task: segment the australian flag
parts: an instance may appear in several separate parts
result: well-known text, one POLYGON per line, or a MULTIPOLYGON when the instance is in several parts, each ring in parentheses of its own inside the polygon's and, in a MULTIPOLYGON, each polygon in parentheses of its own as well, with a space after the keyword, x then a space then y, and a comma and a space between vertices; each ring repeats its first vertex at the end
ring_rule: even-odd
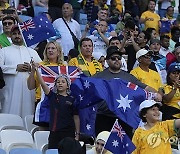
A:
MULTIPOLYGON (((102 101, 103 100, 105 100, 107 104, 109 109, 119 118, 135 129, 138 127, 140 121, 139 114, 139 106, 142 101, 149 98, 149 93, 148 93, 144 90, 136 85, 130 82, 124 81, 120 79, 116 79, 106 80, 97 78, 87 77, 82 77, 80 78, 75 80, 75 81, 71 86, 72 95, 74 95, 77 99, 77 106, 79 106, 79 108, 87 108, 96 104, 102 101)), ((87 119, 85 124, 86 125, 87 123, 87 119)), ((92 125, 91 128, 93 127, 92 125)))
POLYGON ((19 26, 23 35, 25 42, 28 47, 42 41, 47 39, 51 37, 56 35, 55 29, 54 28, 52 24, 48 19, 45 14, 42 14, 42 15, 35 17, 24 22, 19 24, 19 26))
MULTIPOLYGON (((54 82, 56 78, 59 74, 66 74, 70 79, 72 83, 76 78, 78 78, 81 73, 80 73, 78 68, 74 66, 43 66, 41 65, 39 69, 40 72, 43 79, 48 86, 48 87, 52 89, 54 86, 54 82)), ((49 122, 50 115, 49 110, 49 103, 48 96, 47 98, 41 89, 41 99, 40 101, 37 105, 35 113, 35 122, 49 122)))
POLYGON ((125 132, 119 124, 117 119, 114 124, 109 137, 104 147, 106 149, 110 151, 114 154, 131 154, 136 148, 135 146, 129 138, 125 132))

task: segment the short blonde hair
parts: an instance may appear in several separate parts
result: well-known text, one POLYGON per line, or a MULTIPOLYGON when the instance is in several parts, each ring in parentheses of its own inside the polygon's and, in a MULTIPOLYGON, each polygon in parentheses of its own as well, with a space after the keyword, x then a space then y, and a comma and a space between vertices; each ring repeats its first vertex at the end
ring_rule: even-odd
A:
POLYGON ((44 60, 45 64, 50 64, 49 60, 47 56, 47 49, 48 47, 51 43, 54 44, 58 52, 58 54, 57 61, 58 65, 63 65, 64 63, 64 56, 63 55, 61 46, 55 41, 52 41, 48 42, 44 50, 43 56, 44 56, 43 62, 44 60))

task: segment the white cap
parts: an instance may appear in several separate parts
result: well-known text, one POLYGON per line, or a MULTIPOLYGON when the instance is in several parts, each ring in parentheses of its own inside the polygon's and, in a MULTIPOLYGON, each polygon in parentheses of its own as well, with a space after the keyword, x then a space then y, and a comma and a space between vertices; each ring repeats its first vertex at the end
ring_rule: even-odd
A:
POLYGON ((96 141, 99 140, 103 140, 106 144, 108 137, 109 139, 110 132, 106 131, 103 131, 99 133, 96 139, 96 141))
POLYGON ((157 102, 153 100, 146 100, 142 102, 139 107, 139 111, 140 113, 142 109, 151 107, 156 104, 161 105, 159 106, 163 105, 159 102, 157 102))
POLYGON ((145 49, 140 49, 136 54, 136 59, 140 58, 141 56, 146 55, 149 51, 145 49))

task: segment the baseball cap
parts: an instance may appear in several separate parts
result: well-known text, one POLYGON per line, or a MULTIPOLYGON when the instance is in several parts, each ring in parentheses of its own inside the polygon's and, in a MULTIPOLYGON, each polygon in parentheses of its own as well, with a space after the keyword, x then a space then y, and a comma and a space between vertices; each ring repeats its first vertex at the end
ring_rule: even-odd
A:
POLYGON ((18 25, 14 25, 11 29, 11 33, 12 32, 17 29, 19 30, 19 29, 18 25))
POLYGON ((120 55, 121 57, 122 55, 122 53, 121 53, 119 48, 116 46, 110 46, 109 48, 108 46, 106 59, 109 59, 111 55, 115 53, 120 55))
POLYGON ((179 71, 180 71, 180 63, 177 63, 175 62, 171 64, 168 68, 167 72, 168 74, 172 72, 179 71))
POLYGON ((99 133, 96 139, 96 141, 99 140, 104 140, 102 141, 107 142, 107 140, 110 134, 111 133, 107 131, 103 131, 99 133))
POLYGON ((142 56, 147 54, 148 53, 152 54, 152 51, 149 51, 145 49, 140 49, 136 54, 136 59, 140 58, 142 56))
POLYGON ((156 43, 160 44, 160 40, 158 39, 151 39, 150 41, 150 45, 154 43, 156 43))
POLYGON ((142 102, 139 107, 139 112, 143 111, 142 110, 142 109, 151 107, 156 104, 160 105, 159 106, 163 105, 159 102, 157 102, 153 100, 146 100, 142 102))

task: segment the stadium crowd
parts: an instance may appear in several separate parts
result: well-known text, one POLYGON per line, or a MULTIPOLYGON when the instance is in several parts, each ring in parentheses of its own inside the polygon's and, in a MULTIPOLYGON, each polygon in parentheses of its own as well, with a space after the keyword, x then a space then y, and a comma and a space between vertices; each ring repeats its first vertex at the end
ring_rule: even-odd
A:
MULTIPOLYGON (((163 137, 180 136, 180 107, 180 13, 177 9, 175 13, 175 7, 179 8, 177 0, 81 0, 0 0, 0 89, 0 113, 16 114, 23 118, 28 115, 35 115, 33 123, 39 126, 39 130, 50 130, 49 143, 49 148, 58 148, 58 143, 63 141, 64 137, 71 137, 77 140, 81 140, 80 120, 77 108, 73 107, 74 99, 69 92, 70 86, 69 76, 63 75, 58 76, 55 81, 55 85, 51 90, 47 87, 38 71, 39 65, 46 66, 75 66, 87 76, 94 78, 99 78, 107 80, 118 78, 137 85, 141 88, 154 94, 154 101, 150 100, 142 102, 139 109, 140 117, 144 123, 135 130, 118 117, 119 122, 126 133, 136 146, 135 154, 154 153, 178 153, 178 144, 163 143, 153 149, 147 142, 148 135, 155 132, 163 137), (42 14, 45 15, 52 24, 56 32, 56 36, 47 39, 29 47, 25 46, 24 40, 18 24, 42 14), (36 121, 36 111, 39 105, 43 90, 50 101, 50 122, 44 121, 36 121), (82 13, 85 17, 82 21, 82 13), (162 114, 160 117, 160 110, 162 114)), ((103 149, 103 154, 107 154, 111 152, 103 148, 107 140, 113 125, 117 117, 108 107, 106 101, 97 102, 97 110, 95 124, 95 147, 86 153, 91 154, 100 154, 103 149)), ((84 153, 80 149, 77 154, 84 153)))

